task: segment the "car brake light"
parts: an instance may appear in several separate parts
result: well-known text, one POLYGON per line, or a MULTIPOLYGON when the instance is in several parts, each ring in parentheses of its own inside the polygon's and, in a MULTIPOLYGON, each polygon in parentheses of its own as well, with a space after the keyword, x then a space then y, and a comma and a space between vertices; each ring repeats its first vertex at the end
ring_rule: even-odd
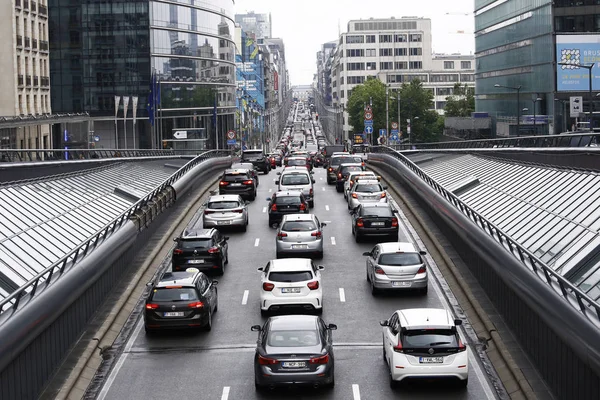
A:
POLYGON ((284 237, 287 237, 288 236, 287 233, 283 232, 279 232, 277 235, 278 238, 281 239, 284 237))
POLYGON ((338 175, 338 179, 342 179, 342 175, 340 172, 338 175))
POLYGON ((271 365, 276 364, 279 362, 278 360, 265 357, 259 355, 258 357, 258 361, 260 365, 271 365))
POLYGON ((241 213, 239 214, 243 213, 243 210, 241 209, 237 210, 232 210, 232 212, 237 213, 241 213))
POLYGON ((271 291, 273 290, 275 285, 271 283, 266 282, 264 283, 263 284, 263 290, 266 291, 271 291))
POLYGON ((328 170, 328 172, 332 172, 333 168, 332 170, 332 167, 329 167, 328 170))
POLYGON ((392 227, 398 227, 398 221, 396 217, 393 217, 392 220, 392 224, 391 222, 392 227))
POLYGON ((275 204, 273 204, 271 208, 271 211, 277 211, 277 205, 275 204))
POLYGON ((381 198, 385 198, 386 197, 386 193, 385 192, 381 194, 381 198))
POLYGON ((214 213, 214 211, 211 211, 205 210, 204 213, 206 215, 214 213))
POLYGON ((313 195, 314 193, 313 189, 312 187, 309 191, 309 195, 313 195))
POLYGON ((247 185, 251 185, 253 184, 253 180, 246 180, 242 182, 244 183, 242 184, 247 185))
POLYGON ((383 269, 379 267, 376 267, 374 270, 375 274, 381 275, 385 275, 385 273, 383 269))
POLYGON ((425 273, 426 272, 426 268, 425 266, 421 266, 417 272, 417 274, 425 273))
POLYGON ((320 231, 315 231, 317 232, 313 232, 312 231, 311 236, 315 236, 319 238, 322 237, 322 232, 320 231))
POLYGON ((352 198, 353 198, 357 199, 358 197, 359 196, 355 193, 352 193, 352 198))
POLYGON ((219 251, 221 250, 217 247, 215 246, 213 247, 212 247, 208 249, 208 253, 213 254, 221 252, 219 251))
POLYGON ((221 186, 225 186, 229 185, 229 182, 221 181, 220 181, 219 185, 221 186))
POLYGON ((194 303, 189 303, 188 306, 190 308, 203 308, 204 306, 203 302, 192 302, 194 303))
POLYGON ((400 337, 398 337, 398 341, 397 345, 393 346, 393 351, 399 353, 403 353, 403 348, 402 346, 400 337))
POLYGON ((300 204, 299 209, 301 211, 305 211, 306 209, 306 208, 305 204, 301 203, 303 204, 300 204))
POLYGON ((173 254, 175 255, 179 255, 183 254, 183 250, 181 249, 174 249, 173 254))
POLYGON ((325 355, 318 357, 310 358, 309 363, 312 364, 327 364, 329 360, 329 354, 325 354, 325 355))
POLYGON ((364 225, 364 220, 363 222, 362 218, 359 218, 356 223, 357 227, 363 227, 364 225))
POLYGON ((462 352, 466 350, 466 346, 465 346, 460 338, 459 337, 458 344, 458 352, 462 352))
POLYGON ((319 288, 319 282, 317 281, 312 281, 307 284, 308 288, 312 290, 315 290, 319 288))
POLYGON ((145 308, 149 310, 154 310, 159 308, 159 305, 157 304, 153 304, 149 303, 145 305, 145 308))

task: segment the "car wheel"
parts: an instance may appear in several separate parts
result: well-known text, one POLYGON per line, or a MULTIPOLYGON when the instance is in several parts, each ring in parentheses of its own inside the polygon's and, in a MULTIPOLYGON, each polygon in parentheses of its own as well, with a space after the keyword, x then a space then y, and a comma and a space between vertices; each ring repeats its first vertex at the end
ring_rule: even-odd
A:
POLYGON ((216 313, 218 310, 218 294, 219 293, 215 292, 215 296, 216 300, 215 305, 213 312, 216 313))
POLYGON ((312 208, 314 208, 314 201, 310 201, 309 203, 309 207, 312 208))
POLYGON ((341 193, 342 192, 342 188, 341 190, 336 184, 336 192, 341 193))
POLYGON ((390 240, 393 242, 397 242, 399 238, 397 233, 392 235, 391 234, 390 240))
POLYGON ((151 329, 146 326, 143 328, 145 328, 145 332, 147 336, 150 336, 154 334, 155 332, 155 331, 151 329))
POLYGON ((327 384, 327 388, 332 389, 335 387, 335 374, 334 370, 332 370, 331 377, 331 381, 327 384))
POLYGON ((276 259, 282 258, 282 254, 280 252, 276 252, 276 259))
POLYGON ((247 224, 242 225, 241 230, 242 232, 246 232, 247 230, 247 225, 249 224, 245 223, 247 224))
POLYGON ((366 277, 367 282, 369 282, 370 284, 371 280, 368 272, 368 270, 367 268, 366 277))
POLYGON ((427 295, 428 291, 428 286, 424 287, 426 288, 419 289, 421 290, 419 291, 421 295, 427 295))
POLYGON ((208 316, 208 320, 204 328, 207 331, 211 331, 212 329, 212 311, 209 310, 208 316))
POLYGON ((216 271, 217 275, 223 275, 224 273, 224 263, 222 259, 220 262, 220 264, 216 271))
POLYGON ((265 310, 261 309, 261 316, 266 317, 270 316, 269 315, 269 311, 267 310, 265 310))
POLYGON ((323 251, 319 252, 318 252, 316 256, 317 259, 323 259, 324 255, 323 251))
POLYGON ((379 289, 377 289, 374 285, 374 284, 373 280, 370 281, 371 287, 371 293, 374 297, 375 296, 379 294, 379 289))
POLYGON ((315 313, 318 315, 322 315, 323 311, 323 307, 320 308, 316 309, 315 308, 315 313))
POLYGON ((224 264, 227 264, 225 265, 229 264, 228 253, 229 252, 227 252, 224 264))
POLYGON ((464 388, 466 388, 468 385, 468 378, 460 381, 459 382, 459 387, 464 388))
POLYGON ((389 384, 391 389, 395 389, 399 386, 399 382, 395 381, 392 376, 391 369, 389 369, 389 384))
POLYGON ((259 392, 265 391, 264 390, 265 387, 257 382, 255 377, 255 390, 259 392))
POLYGON ((250 201, 254 201, 256 198, 256 192, 254 192, 249 198, 250 201))
POLYGON ((356 243, 360 243, 362 239, 361 235, 357 232, 355 232, 355 239, 356 243))

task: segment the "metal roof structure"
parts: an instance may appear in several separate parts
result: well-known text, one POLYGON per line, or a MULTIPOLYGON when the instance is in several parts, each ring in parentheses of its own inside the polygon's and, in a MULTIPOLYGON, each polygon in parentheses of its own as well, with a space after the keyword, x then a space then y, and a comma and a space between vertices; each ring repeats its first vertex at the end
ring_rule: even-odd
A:
POLYGON ((457 196, 468 205, 538 257, 551 268, 575 284, 594 300, 600 300, 600 174, 596 172, 514 162, 472 154, 419 152, 407 157, 428 175, 457 196))
POLYGON ((5 298, 39 273, 67 254, 78 245, 132 206, 135 202, 152 191, 188 161, 184 159, 118 162, 105 167, 68 175, 0 186, 0 300, 5 298))

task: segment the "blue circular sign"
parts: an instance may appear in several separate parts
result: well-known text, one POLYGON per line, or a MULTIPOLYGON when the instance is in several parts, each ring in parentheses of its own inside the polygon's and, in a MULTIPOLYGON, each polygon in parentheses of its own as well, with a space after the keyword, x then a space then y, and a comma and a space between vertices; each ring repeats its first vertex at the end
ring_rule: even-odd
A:
POLYGON ((94 140, 95 142, 99 142, 100 141, 100 137, 98 136, 94 136, 94 140))

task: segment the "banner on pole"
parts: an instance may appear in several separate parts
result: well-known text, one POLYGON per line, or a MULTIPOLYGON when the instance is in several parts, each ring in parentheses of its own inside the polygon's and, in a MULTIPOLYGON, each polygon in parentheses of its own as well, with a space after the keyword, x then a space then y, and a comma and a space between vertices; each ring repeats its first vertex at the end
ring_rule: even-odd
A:
POLYGON ((115 118, 117 118, 119 108, 120 104, 121 96, 115 96, 115 118))
POLYGON ((128 118, 127 117, 128 108, 129 104, 130 98, 129 96, 123 96, 124 115, 124 119, 128 118))
POLYGON ((132 108, 133 120, 133 124, 137 123, 136 122, 137 113, 138 101, 138 96, 132 96, 132 108))

